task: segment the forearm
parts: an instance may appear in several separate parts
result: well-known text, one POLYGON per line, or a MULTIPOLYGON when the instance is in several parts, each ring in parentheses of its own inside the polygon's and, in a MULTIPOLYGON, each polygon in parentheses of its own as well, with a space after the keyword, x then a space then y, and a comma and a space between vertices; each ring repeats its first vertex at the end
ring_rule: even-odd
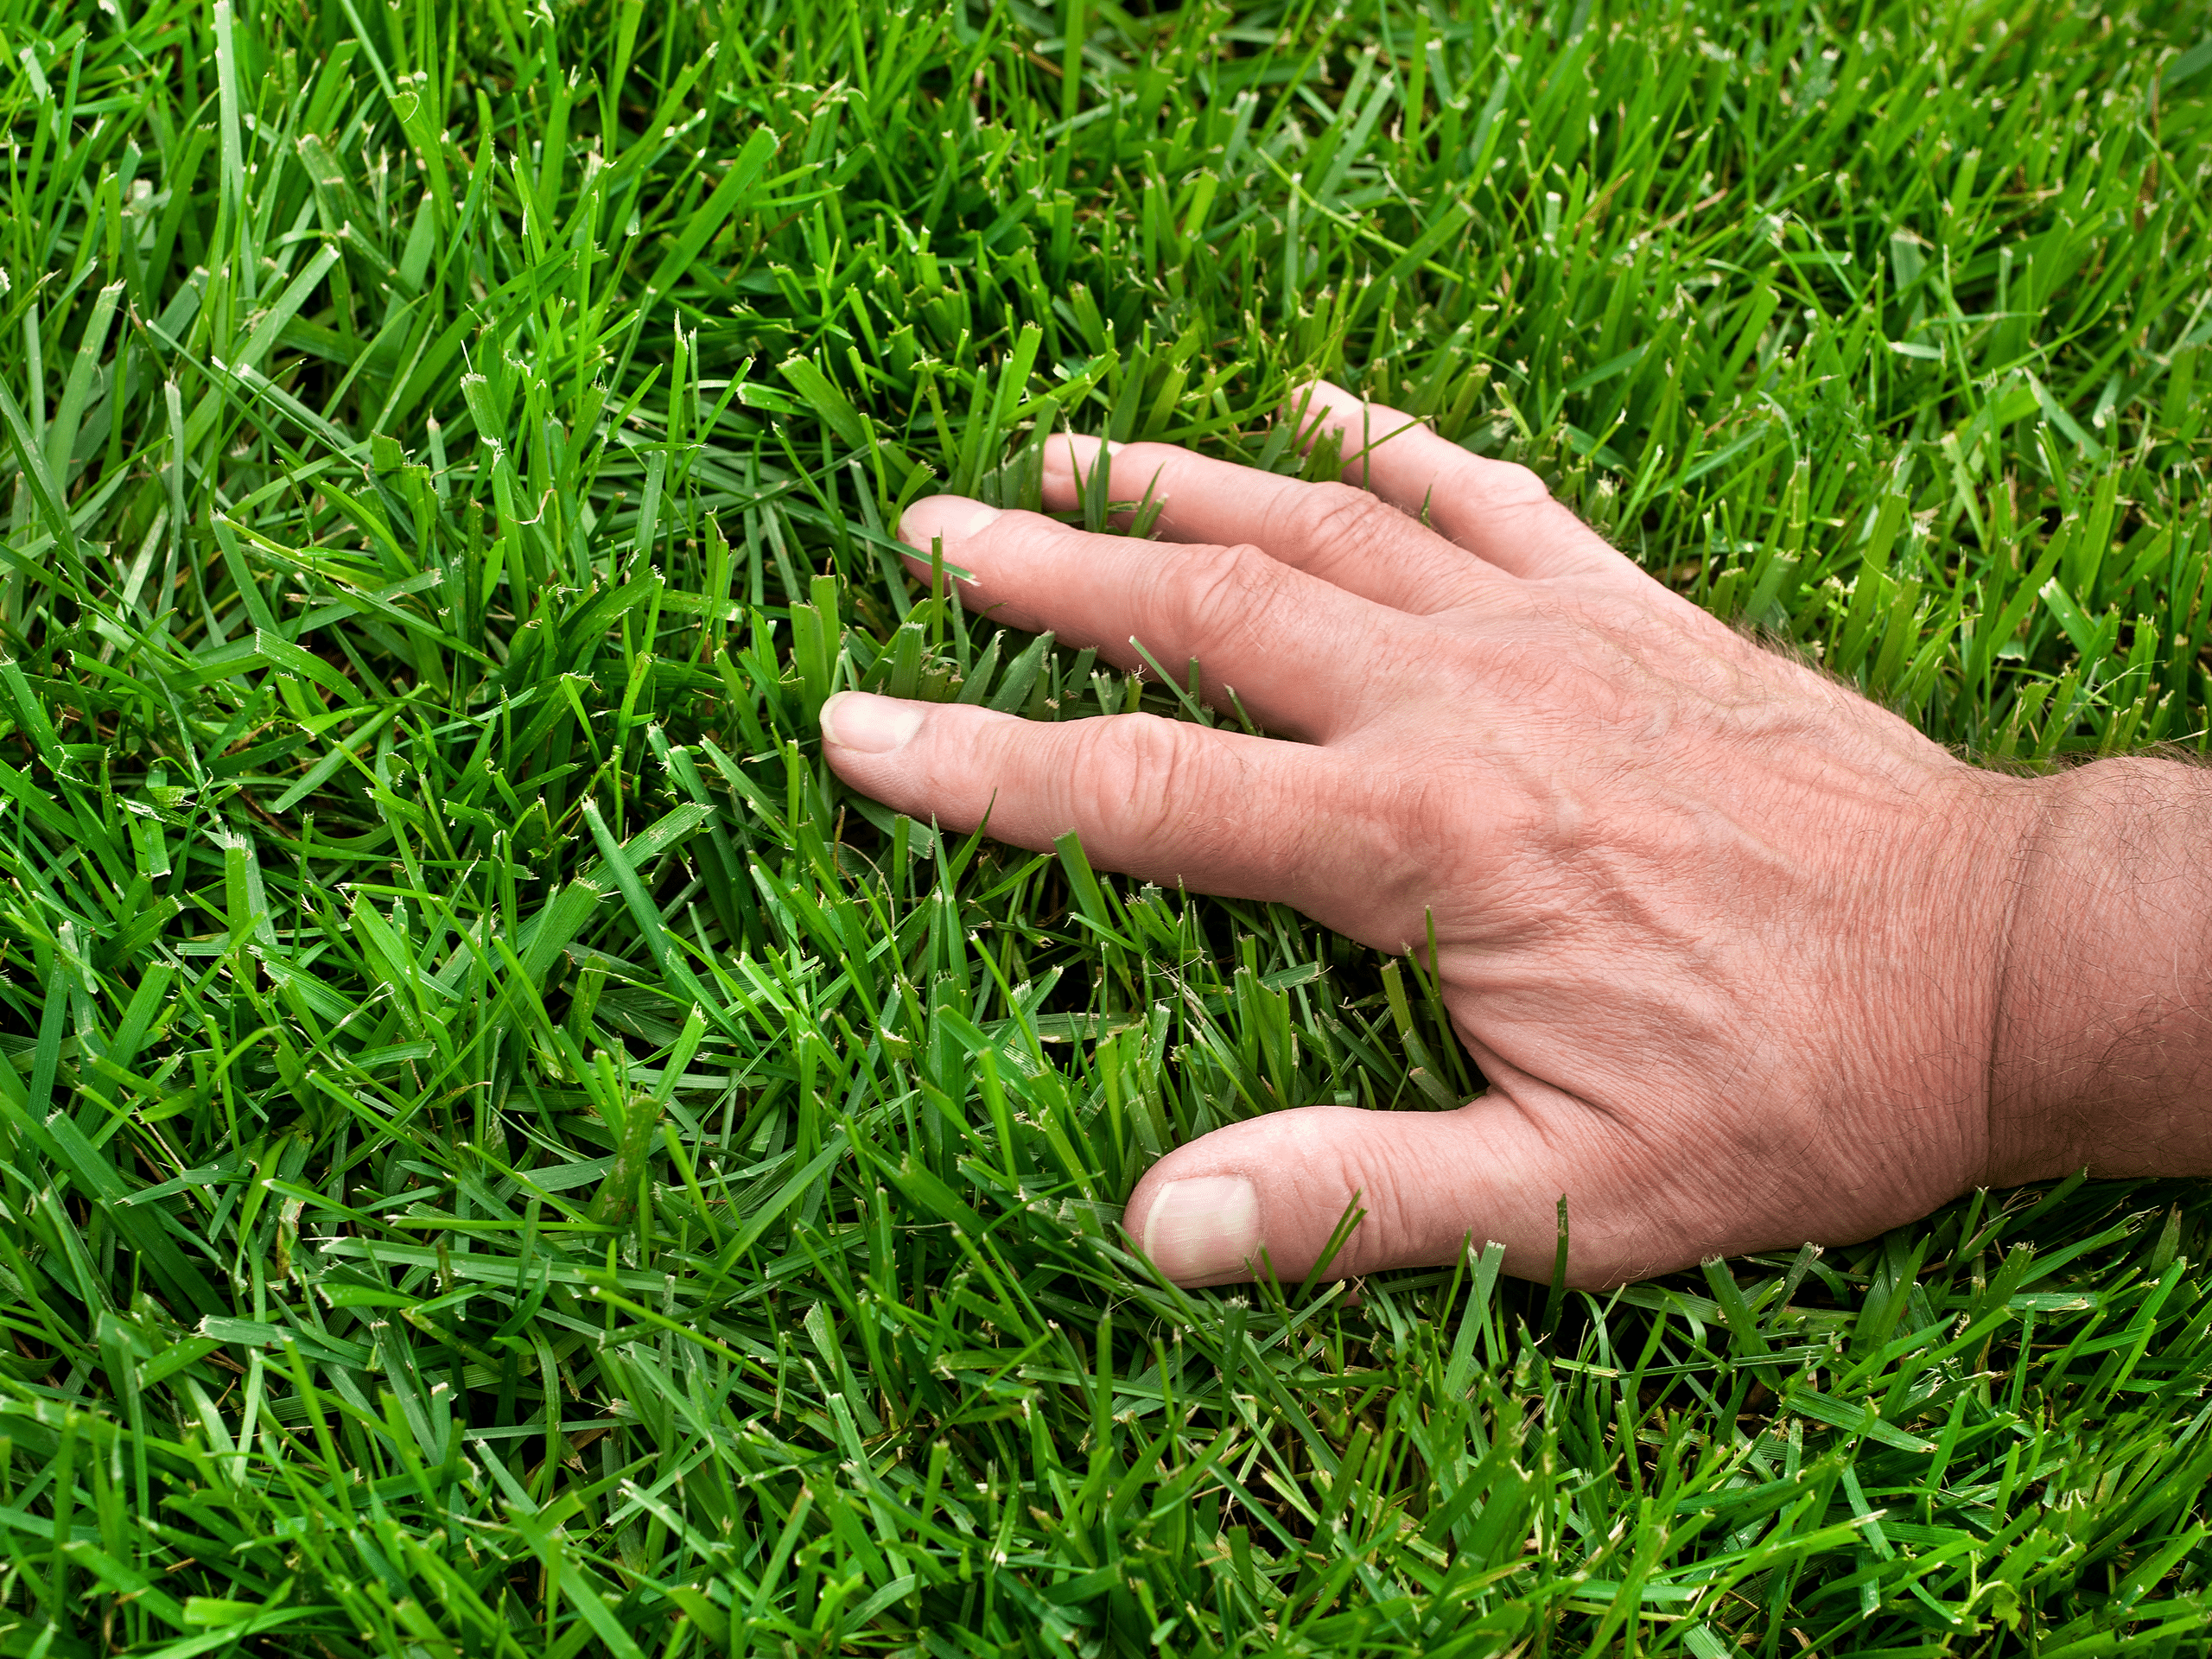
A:
POLYGON ((2028 784, 2041 810, 2019 860, 2017 891, 2002 950, 1991 1086, 1992 1179, 1999 1183, 2042 1178, 2085 1166, 2099 1175, 2212 1173, 2212 772, 2166 760, 2111 759, 2028 784))

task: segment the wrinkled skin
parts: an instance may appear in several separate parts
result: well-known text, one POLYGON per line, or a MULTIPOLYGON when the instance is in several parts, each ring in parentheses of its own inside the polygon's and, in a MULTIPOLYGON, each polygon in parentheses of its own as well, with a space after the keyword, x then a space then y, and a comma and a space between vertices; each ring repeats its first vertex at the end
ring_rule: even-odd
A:
MULTIPOLYGON (((2007 992, 2024 926, 2044 942, 2096 920, 2030 891, 2055 868, 2052 824, 2082 823, 2081 789, 1977 771, 1856 693, 1749 641, 1651 579, 1554 501, 1525 468, 1474 457, 1405 417, 1321 385, 1313 404, 1352 458, 1344 484, 1301 484, 1158 444, 1124 446, 1107 458, 1115 501, 1161 500, 1156 542, 1087 534, 1050 518, 939 496, 910 511, 901 537, 968 572, 968 608, 1138 666, 1133 635, 1165 664, 1198 660, 1211 702, 1238 701, 1270 738, 1135 715, 1040 725, 982 709, 844 694, 824 709, 825 754, 849 784, 903 811, 1040 850, 1072 828, 1097 866, 1195 891, 1284 902, 1374 948, 1425 950, 1432 924, 1444 1002, 1491 1087, 1454 1112, 1304 1108, 1230 1126, 1168 1154, 1133 1192, 1124 1224, 1162 1272, 1185 1284, 1307 1273, 1351 1199, 1367 1211, 1330 1275, 1451 1260, 1466 1240, 1503 1242, 1509 1272, 1550 1277, 1561 1194, 1572 1215, 1571 1283, 1606 1286, 1726 1254, 1866 1238, 1974 1185, 2053 1173, 2078 1161, 2079 1137, 2056 1131, 2094 1058, 2046 1076, 2083 1014, 2007 992)), ((1078 436, 1047 447, 1046 506, 1068 512, 1103 446, 1078 436)), ((2187 974, 2169 1014, 2199 1035, 2201 1002, 2187 974)), ((2193 1123, 2204 1077, 2191 1071, 2168 1104, 2193 1123)))

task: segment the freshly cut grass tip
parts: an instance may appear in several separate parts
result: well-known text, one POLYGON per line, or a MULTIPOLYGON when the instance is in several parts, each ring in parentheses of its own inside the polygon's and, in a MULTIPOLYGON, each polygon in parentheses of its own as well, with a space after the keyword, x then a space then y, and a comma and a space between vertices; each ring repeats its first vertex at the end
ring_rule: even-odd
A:
POLYGON ((1364 1283, 1186 1294, 1152 1279, 1115 1224, 1135 1179, 1166 1147, 1235 1117, 1323 1101, 1428 1110, 1479 1087, 1418 962, 1383 962, 1280 908, 1185 897, 889 816, 824 772, 816 711, 855 686, 1065 720, 1136 708, 1212 721, 1181 664, 1137 677, 979 620, 904 571, 887 527, 925 490, 1031 502, 1051 432, 1170 441, 1284 471, 1310 467, 1276 410, 1321 374, 1530 467, 1646 567, 1719 613, 1773 632, 1971 754, 2013 765, 2207 739, 2209 41, 2197 5, 1414 4, 559 3, 0 3, 6 207, 0 223, 0 1635, 6 1658, 793 1654, 2161 1654, 2207 1649, 2212 1211, 2201 1185, 2080 1182, 1976 1196, 1859 1248, 1731 1262, 1601 1298, 1502 1280, 1497 1251, 1364 1283))

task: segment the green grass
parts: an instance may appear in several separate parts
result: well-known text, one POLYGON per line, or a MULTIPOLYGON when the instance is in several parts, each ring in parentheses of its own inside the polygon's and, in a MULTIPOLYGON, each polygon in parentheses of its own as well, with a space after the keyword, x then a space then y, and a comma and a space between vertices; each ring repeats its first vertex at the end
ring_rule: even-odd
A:
POLYGON ((1944 741, 1998 763, 2207 740, 2212 41, 2196 4, 1268 5, 1166 13, 758 0, 726 4, 0 3, 7 132, 0 330, 0 1656, 916 1653, 2202 1654, 2212 1642, 2212 1205, 2201 1185, 2094 1184, 1976 1196, 1862 1248, 1741 1261, 1599 1298, 1499 1280, 1494 1256, 1345 1287, 1185 1294, 1152 1281, 1113 1227, 1121 1199, 1161 1148, 1231 1117, 1330 1099, 1421 1110, 1473 1085, 1417 965, 1384 963, 1281 909, 1183 898, 893 819, 830 780, 811 721, 829 690, 853 683, 1071 719, 1173 696, 961 617, 901 575, 885 527, 925 490, 1024 495, 1041 434, 1063 424, 1298 467, 1271 410, 1316 369, 1421 411, 1474 448, 1526 460, 1645 564, 1720 613, 1793 638, 1944 741))

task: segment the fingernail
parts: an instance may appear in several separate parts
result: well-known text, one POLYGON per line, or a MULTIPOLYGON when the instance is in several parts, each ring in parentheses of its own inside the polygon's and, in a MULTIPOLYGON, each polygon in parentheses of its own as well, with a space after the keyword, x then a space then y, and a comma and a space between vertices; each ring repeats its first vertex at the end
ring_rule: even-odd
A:
POLYGON ((821 709, 820 720, 825 739, 836 746, 864 753, 886 753, 901 747, 916 734, 924 718, 922 706, 911 702, 858 692, 841 692, 826 700, 821 709))
POLYGON ((1087 474, 1096 464, 1102 448, 1109 458, 1124 448, 1121 443, 1104 440, 1091 435, 1068 434, 1054 435, 1046 445, 1043 461, 1045 472, 1074 475, 1077 472, 1087 474))
POLYGON ((1260 1248, 1260 1209, 1254 1182, 1242 1176, 1215 1176, 1173 1181, 1161 1190, 1147 1218, 1141 1243, 1144 1253, 1168 1278, 1183 1284, 1201 1284, 1247 1276, 1247 1263, 1260 1248))
POLYGON ((941 540, 948 550, 963 541, 974 537, 1000 516, 1000 511, 978 501, 951 495, 942 495, 922 499, 908 508, 900 523, 900 539, 926 554, 934 541, 941 540))

